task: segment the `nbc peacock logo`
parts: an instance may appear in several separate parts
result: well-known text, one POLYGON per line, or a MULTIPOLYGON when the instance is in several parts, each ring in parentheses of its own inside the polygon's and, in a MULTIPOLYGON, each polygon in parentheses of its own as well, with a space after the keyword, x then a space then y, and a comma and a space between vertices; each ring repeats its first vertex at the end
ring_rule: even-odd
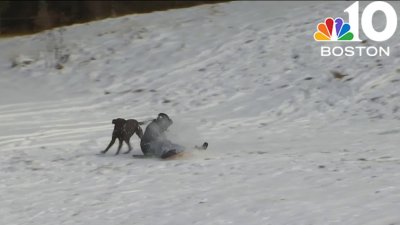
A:
POLYGON ((314 33, 314 39, 317 41, 352 41, 354 37, 353 33, 351 32, 350 31, 351 27, 349 23, 344 23, 343 19, 339 17, 335 19, 329 17, 325 19, 324 23, 319 23, 317 26, 317 32, 314 33))

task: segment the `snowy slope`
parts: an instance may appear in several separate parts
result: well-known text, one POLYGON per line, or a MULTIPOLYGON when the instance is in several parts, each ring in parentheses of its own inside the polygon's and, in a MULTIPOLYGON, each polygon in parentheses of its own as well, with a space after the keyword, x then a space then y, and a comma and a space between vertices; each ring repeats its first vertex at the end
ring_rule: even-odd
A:
MULTIPOLYGON (((33 224, 186 224, 314 224, 379 225, 400 224, 400 154, 398 150, 400 130, 400 37, 398 32, 386 44, 391 46, 391 57, 321 58, 319 52, 320 43, 312 41, 316 25, 328 16, 345 16, 341 13, 351 2, 232 2, 227 3, 117 18, 66 27, 64 31, 55 30, 34 35, 0 40, 0 203, 0 224, 10 225, 33 224), (105 156, 97 154, 109 143, 112 127, 111 120, 119 117, 143 120, 156 116, 158 112, 168 113, 175 122, 169 133, 171 139, 190 147, 208 140, 210 147, 208 152, 192 152, 180 160, 135 159, 128 155, 114 156, 116 145, 105 156), (60 48, 60 54, 69 56, 61 71, 56 69, 55 48, 60 48), (332 71, 349 75, 343 79, 334 79, 332 71)), ((135 154, 141 154, 136 136, 132 141, 135 154)), ((400 3, 392 2, 393 7, 400 13, 400 3)), ((382 27, 382 20, 378 16, 377 27, 382 27)))

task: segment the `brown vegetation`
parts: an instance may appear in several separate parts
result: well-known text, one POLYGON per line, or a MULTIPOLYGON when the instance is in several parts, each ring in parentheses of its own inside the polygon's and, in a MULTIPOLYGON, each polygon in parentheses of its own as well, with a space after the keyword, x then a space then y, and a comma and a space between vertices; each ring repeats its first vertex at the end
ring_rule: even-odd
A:
POLYGON ((7 0, 9 1, 0 0, 0 35, 6 35, 32 33, 55 27, 91 21, 93 20, 136 13, 146 13, 154 11, 194 6, 196 5, 223 2, 225 1, 153 1, 149 0, 145 1, 92 1, 88 0, 80 1, 15 1, 7 0))

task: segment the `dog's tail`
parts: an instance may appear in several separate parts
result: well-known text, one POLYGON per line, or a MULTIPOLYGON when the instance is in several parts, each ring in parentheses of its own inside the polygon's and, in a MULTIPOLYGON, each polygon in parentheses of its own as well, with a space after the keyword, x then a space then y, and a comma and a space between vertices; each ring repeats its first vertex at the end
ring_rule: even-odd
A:
POLYGON ((147 123, 152 121, 154 119, 148 119, 140 122, 139 123, 138 121, 139 125, 143 125, 147 124, 147 123))

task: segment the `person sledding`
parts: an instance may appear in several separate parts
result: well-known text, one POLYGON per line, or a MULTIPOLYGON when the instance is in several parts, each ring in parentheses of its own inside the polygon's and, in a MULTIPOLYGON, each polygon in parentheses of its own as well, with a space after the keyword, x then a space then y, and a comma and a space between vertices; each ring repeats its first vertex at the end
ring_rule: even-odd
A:
MULTIPOLYGON (((145 157, 157 157, 163 159, 165 159, 176 155, 182 153, 185 149, 183 146, 173 143, 167 139, 165 133, 169 127, 174 123, 167 114, 163 113, 159 113, 157 118, 152 121, 146 128, 146 129, 140 143, 141 149, 145 157)), ((206 142, 200 147, 196 146, 195 148, 204 150, 208 147, 208 143, 206 142)))

